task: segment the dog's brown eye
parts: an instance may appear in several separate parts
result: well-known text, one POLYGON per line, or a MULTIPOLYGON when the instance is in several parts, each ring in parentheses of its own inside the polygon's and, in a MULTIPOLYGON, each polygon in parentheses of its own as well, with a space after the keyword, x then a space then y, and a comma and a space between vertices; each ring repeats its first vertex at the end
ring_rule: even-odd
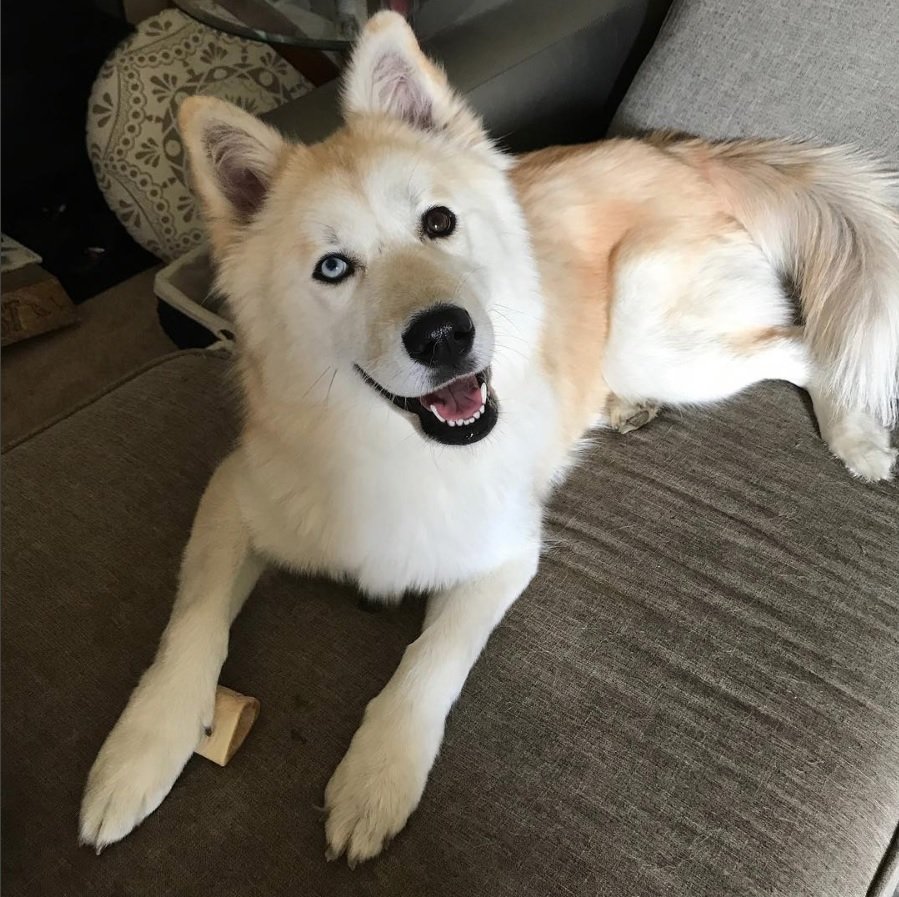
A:
POLYGON ((456 224, 456 218, 452 211, 445 207, 439 206, 427 210, 422 217, 422 227, 425 234, 431 238, 440 238, 448 236, 454 231, 456 224))

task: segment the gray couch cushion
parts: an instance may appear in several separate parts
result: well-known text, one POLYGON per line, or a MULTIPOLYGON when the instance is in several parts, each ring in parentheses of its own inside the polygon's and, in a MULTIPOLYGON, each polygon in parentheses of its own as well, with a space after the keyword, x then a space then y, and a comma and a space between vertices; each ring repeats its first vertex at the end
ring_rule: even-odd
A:
POLYGON ((548 551, 537 579, 495 634, 448 723, 446 743, 421 807, 382 859, 354 871, 326 863, 318 803, 368 700, 385 682, 420 622, 420 606, 367 614, 349 588, 273 572, 262 582, 235 626, 223 682, 262 700, 262 717, 226 770, 194 757, 168 799, 134 834, 99 857, 75 844, 79 793, 94 755, 153 651, 172 599, 180 555, 203 484, 235 435, 225 363, 207 354, 185 354, 163 362, 5 454, 3 484, 4 549, 3 688, 4 895, 267 896, 284 894, 514 897, 542 894, 707 897, 864 897, 892 833, 899 797, 899 638, 899 487, 854 483, 818 440, 801 394, 783 385, 764 386, 715 411, 668 414, 628 437, 602 433, 550 507, 548 551))
POLYGON ((613 127, 618 132, 670 126, 710 137, 757 136, 791 136, 857 144, 899 165, 899 4, 896 0, 677 0, 618 113, 613 127))

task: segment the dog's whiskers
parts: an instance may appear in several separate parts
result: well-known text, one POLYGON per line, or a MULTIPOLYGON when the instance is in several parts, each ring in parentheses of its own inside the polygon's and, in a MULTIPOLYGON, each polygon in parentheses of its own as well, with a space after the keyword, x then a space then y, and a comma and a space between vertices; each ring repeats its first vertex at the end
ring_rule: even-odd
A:
POLYGON ((331 392, 338 370, 335 366, 328 388, 325 400, 326 405, 329 403, 331 392))
MULTIPOLYGON (((329 370, 332 370, 330 365, 324 369, 306 390, 301 396, 301 400, 306 398, 309 394, 314 388, 327 374, 329 370)), ((336 374, 336 368, 335 371, 336 374)))
POLYGON ((527 360, 529 355, 520 348, 507 345, 500 342, 495 342, 495 348, 502 351, 515 353, 523 359, 527 360))

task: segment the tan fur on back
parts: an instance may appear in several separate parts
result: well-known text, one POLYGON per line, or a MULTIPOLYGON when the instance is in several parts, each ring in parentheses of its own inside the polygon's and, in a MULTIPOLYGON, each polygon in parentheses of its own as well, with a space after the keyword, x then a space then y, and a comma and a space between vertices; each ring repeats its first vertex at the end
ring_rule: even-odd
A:
POLYGON ((510 173, 527 219, 547 304, 546 326, 541 359, 562 401, 564 440, 574 442, 604 410, 609 391, 602 377, 603 348, 608 333, 609 307, 614 295, 616 263, 623 253, 648 249, 652 242, 669 239, 672 232, 701 241, 717 230, 733 228, 724 200, 699 173, 655 147, 637 140, 616 140, 582 146, 550 148, 522 156, 510 173))

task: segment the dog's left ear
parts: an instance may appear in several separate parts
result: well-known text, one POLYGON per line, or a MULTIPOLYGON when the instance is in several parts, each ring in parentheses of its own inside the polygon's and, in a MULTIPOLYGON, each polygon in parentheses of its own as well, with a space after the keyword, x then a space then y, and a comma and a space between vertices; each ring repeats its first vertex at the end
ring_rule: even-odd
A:
POLYGON ((492 148, 492 144, 478 117, 450 87, 443 71, 423 54, 410 27, 399 14, 381 11, 369 20, 353 53, 343 91, 343 111, 346 119, 358 115, 377 115, 397 118, 418 129, 443 132, 471 147, 492 148))

